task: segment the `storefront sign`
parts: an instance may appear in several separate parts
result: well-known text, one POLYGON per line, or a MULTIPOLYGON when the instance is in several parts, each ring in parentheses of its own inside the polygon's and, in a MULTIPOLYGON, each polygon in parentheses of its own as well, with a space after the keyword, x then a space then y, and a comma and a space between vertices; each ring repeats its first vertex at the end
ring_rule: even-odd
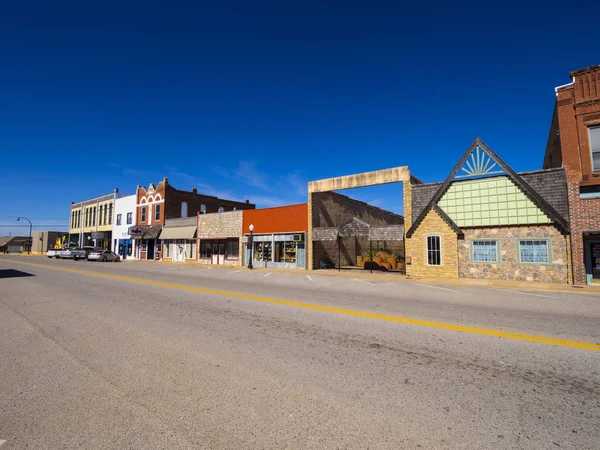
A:
POLYGON ((140 226, 130 226, 128 230, 129 235, 134 236, 140 236, 142 235, 144 231, 144 227, 140 226))
POLYGON ((91 235, 92 239, 99 240, 103 240, 104 238, 104 233, 102 232, 92 232, 91 235))

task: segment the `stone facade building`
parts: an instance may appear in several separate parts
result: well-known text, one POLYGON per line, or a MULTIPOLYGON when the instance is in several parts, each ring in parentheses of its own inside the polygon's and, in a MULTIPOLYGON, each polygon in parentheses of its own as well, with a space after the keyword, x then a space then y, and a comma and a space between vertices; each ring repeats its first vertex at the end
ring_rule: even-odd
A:
POLYGON ((466 278, 553 282, 566 283, 570 281, 569 231, 566 175, 562 168, 517 174, 480 140, 476 139, 443 183, 424 184, 416 183, 411 185, 411 209, 414 220, 406 234, 407 258, 407 274, 413 277, 431 277, 466 278))
POLYGON ((544 168, 554 168, 561 167, 565 169, 568 186, 569 213, 571 232, 571 247, 574 283, 580 285, 600 282, 600 64, 571 72, 571 83, 555 88, 556 99, 544 161, 544 168))
POLYGON ((198 259, 200 263, 208 264, 241 265, 241 255, 243 216, 243 210, 232 211, 199 215, 197 220, 198 226, 199 254, 198 259))

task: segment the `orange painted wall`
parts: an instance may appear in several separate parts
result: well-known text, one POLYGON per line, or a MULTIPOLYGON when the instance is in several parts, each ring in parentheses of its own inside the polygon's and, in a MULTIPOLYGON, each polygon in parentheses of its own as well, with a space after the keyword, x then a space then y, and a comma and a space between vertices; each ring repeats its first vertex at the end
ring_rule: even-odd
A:
POLYGON ((243 210, 243 234, 249 234, 249 224, 254 224, 254 234, 276 233, 297 232, 306 232, 308 229, 308 204, 294 205, 262 209, 248 210, 243 210))

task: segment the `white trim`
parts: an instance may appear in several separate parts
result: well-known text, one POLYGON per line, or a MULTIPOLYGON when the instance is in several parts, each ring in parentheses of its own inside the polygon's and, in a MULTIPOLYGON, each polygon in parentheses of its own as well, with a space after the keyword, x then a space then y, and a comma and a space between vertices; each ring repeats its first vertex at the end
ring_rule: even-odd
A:
POLYGON ((558 90, 565 87, 569 86, 574 85, 575 79, 574 77, 573 80, 573 81, 569 83, 559 86, 555 87, 555 92, 556 96, 558 94, 558 90))
MULTIPOLYGON (((158 200, 160 201, 155 201, 151 202, 143 203, 136 204, 136 207, 149 205, 154 204, 160 203, 164 203, 164 200, 158 200)), ((144 200, 143 198, 142 200, 144 200)))
POLYGON ((439 267, 443 266, 443 262, 442 241, 442 236, 439 234, 432 234, 425 236, 425 259, 427 263, 427 266, 434 267, 439 267), (434 265, 436 264, 429 264, 428 251, 428 243, 427 241, 428 237, 435 237, 435 236, 439 237, 439 241, 440 247, 439 249, 440 253, 440 264, 434 265))

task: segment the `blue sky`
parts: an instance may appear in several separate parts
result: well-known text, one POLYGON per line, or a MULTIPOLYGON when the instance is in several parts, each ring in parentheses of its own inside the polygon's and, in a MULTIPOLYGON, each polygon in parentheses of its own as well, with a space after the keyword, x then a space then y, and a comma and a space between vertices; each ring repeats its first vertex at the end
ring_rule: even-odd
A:
MULTIPOLYGON (((0 144, 4 180, 0 196, 0 234, 27 234, 27 229, 12 228, 17 216, 26 216, 42 227, 68 223, 69 203, 109 192, 116 187, 127 193, 167 176, 173 186, 234 199, 249 199, 260 207, 306 201, 306 183, 311 180, 408 164, 415 175, 427 182, 441 181, 477 135, 518 171, 541 169, 554 100, 554 87, 569 82, 569 71, 600 63, 597 29, 600 6, 597 2, 505 2, 496 5, 419 2, 407 7, 399 2, 99 2, 97 7, 88 7, 89 2, 24 2, 3 5, 0 15, 0 144)), ((400 185, 393 185, 343 192, 396 212, 402 208, 400 185)))

